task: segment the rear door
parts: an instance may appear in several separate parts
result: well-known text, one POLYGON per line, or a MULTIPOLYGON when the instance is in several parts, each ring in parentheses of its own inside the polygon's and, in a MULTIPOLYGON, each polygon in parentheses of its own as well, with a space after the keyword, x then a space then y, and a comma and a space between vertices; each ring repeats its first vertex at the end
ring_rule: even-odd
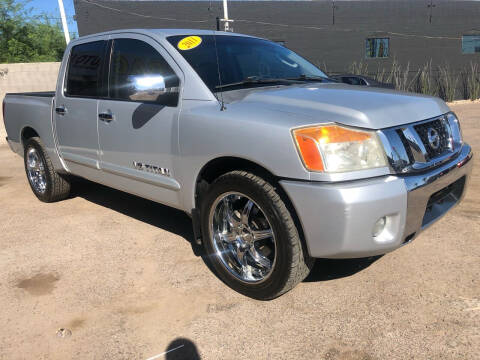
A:
POLYGON ((179 186, 173 168, 173 158, 177 152, 178 142, 177 129, 178 125, 179 103, 180 70, 167 53, 157 42, 146 36, 120 34, 111 36, 110 65, 108 82, 109 86, 108 99, 100 100, 98 111, 98 127, 101 152, 100 159, 100 168, 111 175, 105 178, 108 185, 129 191, 148 198, 172 205, 176 205, 179 186))
POLYGON ((72 47, 64 78, 57 90, 55 109, 55 124, 59 151, 69 169, 75 174, 87 177, 93 172, 98 171, 99 151, 97 125, 98 99, 106 94, 105 63, 107 43, 106 38, 99 38, 98 40, 81 43, 72 47))

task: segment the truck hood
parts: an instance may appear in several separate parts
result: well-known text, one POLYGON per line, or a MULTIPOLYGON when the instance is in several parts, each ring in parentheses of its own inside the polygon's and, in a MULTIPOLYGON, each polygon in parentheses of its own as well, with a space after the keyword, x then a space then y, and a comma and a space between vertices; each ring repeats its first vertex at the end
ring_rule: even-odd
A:
POLYGON ((309 124, 331 122, 335 122, 351 126, 375 129, 397 126, 438 116, 450 111, 447 105, 441 99, 428 96, 385 89, 334 83, 312 83, 298 86, 294 86, 230 91, 226 99, 233 104, 251 105, 279 112, 289 113, 296 116, 307 117, 309 124))

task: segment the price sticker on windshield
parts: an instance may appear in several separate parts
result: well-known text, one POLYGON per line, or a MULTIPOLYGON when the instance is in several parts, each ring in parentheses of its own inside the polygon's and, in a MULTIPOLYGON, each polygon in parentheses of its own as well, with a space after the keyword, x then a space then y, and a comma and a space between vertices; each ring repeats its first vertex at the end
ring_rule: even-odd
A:
POLYGON ((202 38, 198 36, 189 36, 180 40, 177 45, 178 49, 183 50, 190 50, 195 48, 201 44, 202 42, 202 38))

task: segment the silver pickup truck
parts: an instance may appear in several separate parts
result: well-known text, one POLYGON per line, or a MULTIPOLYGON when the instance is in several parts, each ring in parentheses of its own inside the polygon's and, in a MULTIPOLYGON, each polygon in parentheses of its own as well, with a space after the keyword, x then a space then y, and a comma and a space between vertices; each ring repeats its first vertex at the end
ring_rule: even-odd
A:
POLYGON ((459 121, 444 102, 437 98, 379 89, 341 84, 331 80, 319 69, 289 49, 267 40, 236 34, 201 30, 121 30, 84 37, 70 43, 65 52, 55 93, 8 94, 3 102, 4 120, 11 149, 23 157, 28 180, 34 193, 41 201, 50 202, 68 198, 72 176, 78 176, 182 210, 192 217, 195 241, 204 245, 206 257, 221 280, 237 291, 256 299, 272 299, 288 291, 307 276, 315 258, 350 258, 384 254, 405 245, 459 202, 465 192, 472 164, 471 146, 463 142, 459 121))

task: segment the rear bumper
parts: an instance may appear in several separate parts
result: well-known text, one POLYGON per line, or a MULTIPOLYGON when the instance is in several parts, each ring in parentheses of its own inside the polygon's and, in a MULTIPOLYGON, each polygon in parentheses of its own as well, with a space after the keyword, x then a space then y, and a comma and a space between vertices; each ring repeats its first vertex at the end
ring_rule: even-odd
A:
POLYGON ((11 150, 19 155, 23 156, 23 149, 21 143, 13 141, 8 137, 6 137, 6 140, 11 150))
POLYGON ((302 225, 309 253, 312 257, 335 258, 351 258, 377 255, 386 253, 396 249, 409 242, 423 230, 439 219, 461 200, 465 192, 466 185, 473 165, 471 148, 468 144, 464 144, 460 154, 453 160, 431 171, 417 175, 403 176, 390 176, 340 183, 321 183, 286 181, 280 182, 292 201, 302 225), (373 237, 372 232, 376 221, 385 216, 386 220, 385 228, 380 235, 373 237))

